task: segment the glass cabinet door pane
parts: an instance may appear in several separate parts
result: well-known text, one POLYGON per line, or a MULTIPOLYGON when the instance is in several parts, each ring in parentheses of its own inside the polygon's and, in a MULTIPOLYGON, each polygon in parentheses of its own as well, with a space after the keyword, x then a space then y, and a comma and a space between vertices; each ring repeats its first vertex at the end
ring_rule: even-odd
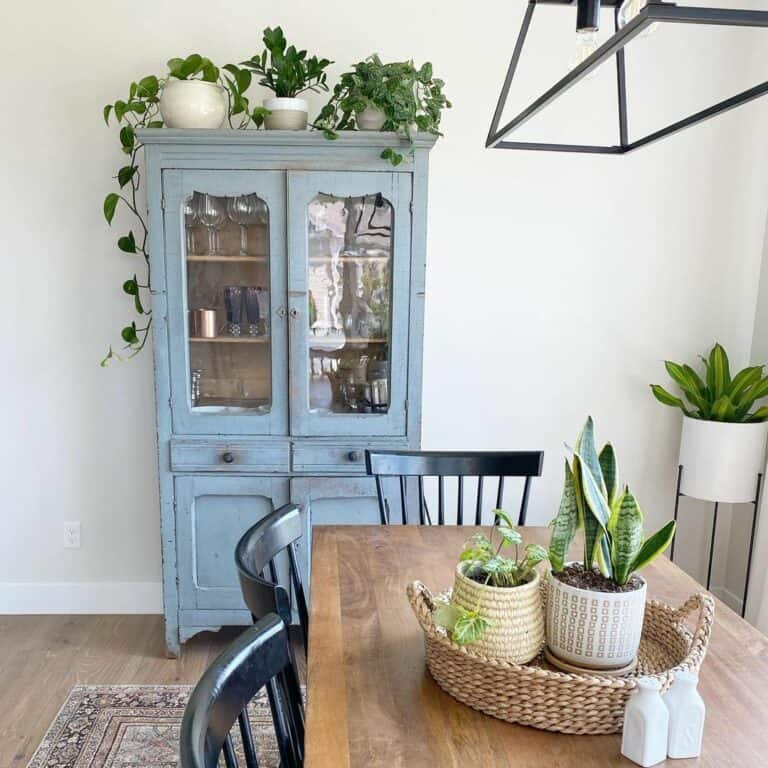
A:
POLYGON ((182 245, 185 254, 190 376, 189 402, 193 413, 214 413, 228 414, 244 412, 269 413, 272 404, 271 377, 269 246, 270 213, 266 202, 255 193, 235 196, 215 196, 200 190, 186 198, 184 209, 184 241, 182 245))
POLYGON ((309 412, 324 414, 385 413, 389 410, 392 284, 393 206, 380 193, 365 196, 345 197, 318 195, 308 205, 308 336, 309 412))

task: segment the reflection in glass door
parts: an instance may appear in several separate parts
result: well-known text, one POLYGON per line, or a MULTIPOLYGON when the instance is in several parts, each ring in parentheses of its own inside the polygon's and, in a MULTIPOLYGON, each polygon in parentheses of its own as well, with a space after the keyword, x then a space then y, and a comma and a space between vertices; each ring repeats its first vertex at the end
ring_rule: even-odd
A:
POLYGON ((269 413, 272 402, 270 311, 269 240, 270 211, 265 201, 256 194, 221 196, 196 191, 184 201, 184 243, 188 315, 189 403, 193 413, 269 413))
POLYGON ((385 413, 389 410, 392 283, 393 206, 379 193, 345 198, 323 193, 310 201, 308 208, 308 333, 309 410, 313 413, 385 413))

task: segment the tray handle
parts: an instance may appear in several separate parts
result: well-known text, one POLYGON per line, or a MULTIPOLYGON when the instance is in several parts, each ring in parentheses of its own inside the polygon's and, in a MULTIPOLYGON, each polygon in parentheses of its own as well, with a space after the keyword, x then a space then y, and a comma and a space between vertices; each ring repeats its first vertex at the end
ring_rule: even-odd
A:
POLYGON ((698 667, 703 660, 712 631, 714 620, 715 603, 711 595, 701 592, 691 596, 678 608, 674 611, 676 623, 683 623, 694 611, 698 610, 698 616, 691 647, 688 656, 698 667))

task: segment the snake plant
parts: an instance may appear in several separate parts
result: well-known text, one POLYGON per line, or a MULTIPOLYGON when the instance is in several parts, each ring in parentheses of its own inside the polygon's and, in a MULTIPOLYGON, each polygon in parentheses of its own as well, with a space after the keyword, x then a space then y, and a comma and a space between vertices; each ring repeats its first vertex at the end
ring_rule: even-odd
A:
POLYGON ((591 569, 596 561, 601 572, 620 586, 626 584, 634 573, 647 565, 662 553, 671 542, 675 529, 674 521, 669 522, 657 532, 646 539, 643 528, 643 514, 637 501, 627 486, 620 490, 616 457, 612 445, 608 442, 598 454, 595 445, 593 420, 589 416, 573 450, 571 462, 565 460, 565 484, 558 514, 550 524, 552 528, 549 557, 554 573, 563 571, 568 550, 578 529, 584 529, 584 550, 583 561, 585 569, 591 569))
POLYGON ((679 408, 690 418, 723 422, 762 422, 768 420, 768 405, 753 409, 756 401, 768 396, 768 376, 763 376, 765 365, 746 367, 731 378, 728 357, 724 348, 717 342, 707 357, 701 356, 706 371, 703 378, 691 366, 665 361, 666 371, 680 388, 688 404, 659 385, 651 384, 651 390, 658 401, 666 405, 679 408))

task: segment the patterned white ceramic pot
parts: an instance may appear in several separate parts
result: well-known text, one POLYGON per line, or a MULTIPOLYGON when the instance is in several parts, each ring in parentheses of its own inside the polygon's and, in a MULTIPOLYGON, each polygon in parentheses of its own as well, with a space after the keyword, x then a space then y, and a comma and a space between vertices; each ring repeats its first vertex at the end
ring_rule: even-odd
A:
POLYGON ((477 611, 492 623, 478 640, 468 647, 487 658, 496 659, 522 664, 534 658, 544 646, 544 619, 540 588, 540 577, 537 572, 532 581, 516 587, 494 587, 481 584, 465 576, 463 570, 468 565, 464 562, 457 564, 452 598, 452 602, 470 611, 477 611))
POLYGON ((263 100, 263 106, 271 113, 265 116, 264 123, 266 128, 270 130, 305 130, 307 126, 308 114, 308 103, 304 98, 273 97, 263 100))
POLYGON ((159 103, 160 112, 166 127, 185 129, 216 129, 221 127, 227 115, 227 98, 223 88, 217 84, 198 80, 181 80, 171 79, 163 87, 159 103))
POLYGON ((645 580, 638 576, 642 583, 642 588, 627 592, 605 593, 578 588, 565 584, 550 573, 547 597, 546 620, 546 642, 550 651, 565 662, 590 669, 604 669, 624 667, 632 662, 636 657, 642 633, 647 587, 645 580))

